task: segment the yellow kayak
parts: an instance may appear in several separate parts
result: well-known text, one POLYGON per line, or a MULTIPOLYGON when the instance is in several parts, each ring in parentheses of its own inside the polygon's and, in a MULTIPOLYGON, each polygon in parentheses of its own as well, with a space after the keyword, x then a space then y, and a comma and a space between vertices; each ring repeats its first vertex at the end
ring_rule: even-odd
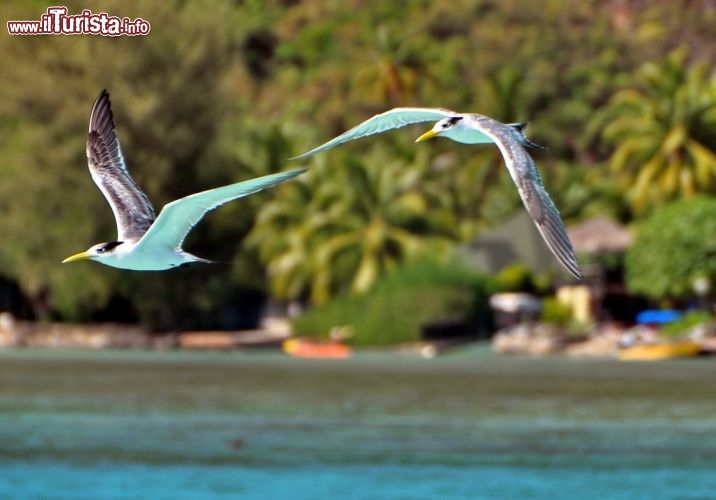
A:
POLYGON ((699 343, 690 341, 684 341, 680 342, 668 343, 646 344, 640 345, 620 349, 618 356, 620 360, 658 360, 685 357, 691 357, 699 354, 701 347, 699 343))

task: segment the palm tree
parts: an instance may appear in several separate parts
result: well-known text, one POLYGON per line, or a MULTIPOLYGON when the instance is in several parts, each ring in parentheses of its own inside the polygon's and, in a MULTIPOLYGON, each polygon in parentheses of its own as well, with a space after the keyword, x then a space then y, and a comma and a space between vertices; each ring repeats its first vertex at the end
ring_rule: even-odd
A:
POLYGON ((357 102, 384 105, 389 107, 402 105, 416 101, 423 88, 429 88, 435 80, 425 55, 414 38, 398 35, 386 25, 381 25, 375 31, 375 35, 370 38, 373 45, 357 47, 354 51, 357 55, 356 60, 361 62, 356 64, 351 86, 355 93, 357 102), (365 61, 371 61, 370 65, 365 61))
POLYGON ((427 168, 406 165, 401 161, 386 161, 384 154, 369 154, 365 163, 334 154, 317 158, 311 172, 286 189, 286 193, 261 212, 247 240, 248 244, 257 248, 261 258, 267 265, 272 291, 277 297, 287 299, 307 299, 314 304, 324 303, 340 292, 365 293, 381 275, 401 261, 426 250, 443 253, 457 237, 456 225, 452 212, 444 208, 442 201, 430 188, 427 168), (346 160, 328 162, 325 158, 346 160))
POLYGON ((647 63, 640 68, 634 85, 617 92, 610 101, 603 117, 609 120, 602 133, 606 141, 617 146, 610 159, 611 167, 627 191, 633 208, 638 212, 650 205, 657 205, 673 199, 692 196, 698 192, 709 192, 716 188, 716 71, 710 71, 706 64, 686 65, 684 51, 674 51, 661 64, 647 63))

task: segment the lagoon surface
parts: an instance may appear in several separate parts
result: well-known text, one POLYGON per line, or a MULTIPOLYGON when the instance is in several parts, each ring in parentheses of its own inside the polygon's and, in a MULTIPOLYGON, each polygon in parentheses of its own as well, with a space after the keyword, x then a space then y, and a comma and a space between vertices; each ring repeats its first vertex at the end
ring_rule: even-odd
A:
POLYGON ((340 499, 607 498, 623 499, 654 498, 716 498, 716 358, 650 363, 627 363, 609 360, 529 359, 492 356, 484 346, 454 352, 432 360, 387 353, 365 353, 340 361, 293 359, 276 352, 191 353, 187 352, 0 350, 0 498, 137 499, 255 498, 260 499, 340 499))

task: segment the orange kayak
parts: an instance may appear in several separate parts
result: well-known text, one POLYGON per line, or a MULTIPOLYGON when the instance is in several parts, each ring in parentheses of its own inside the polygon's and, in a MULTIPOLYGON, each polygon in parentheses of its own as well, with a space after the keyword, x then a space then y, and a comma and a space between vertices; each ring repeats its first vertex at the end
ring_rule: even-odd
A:
POLYGON ((323 358, 342 359, 350 357, 351 353, 351 349, 347 345, 332 341, 318 341, 313 339, 303 338, 297 338, 295 339, 289 339, 283 342, 283 350, 288 354, 295 357, 314 358, 323 358))

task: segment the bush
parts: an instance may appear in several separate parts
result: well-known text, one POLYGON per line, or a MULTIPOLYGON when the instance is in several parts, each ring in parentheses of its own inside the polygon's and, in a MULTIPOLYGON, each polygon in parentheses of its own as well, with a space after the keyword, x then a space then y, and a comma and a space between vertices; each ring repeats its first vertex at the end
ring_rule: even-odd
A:
POLYGON ((497 286, 500 291, 507 292, 534 292, 535 288, 533 281, 533 277, 531 272, 524 264, 516 263, 507 266, 500 270, 496 277, 497 281, 497 286))
POLYGON ((695 279, 701 277, 716 278, 716 260, 713 255, 716 248, 716 198, 699 196, 690 199, 673 203, 655 211, 649 218, 639 224, 636 239, 632 247, 628 250, 625 261, 627 284, 631 292, 654 298, 693 296, 693 284, 695 279))
POLYGON ((685 334, 692 328, 700 324, 707 324, 713 322, 713 317, 709 313, 702 311, 689 311, 679 319, 663 326, 660 331, 661 334, 667 336, 673 336, 677 337, 685 334))
POLYGON ((371 292, 360 298, 343 296, 329 303, 306 312, 293 321, 294 332, 298 335, 327 336, 331 328, 350 325, 354 334, 347 341, 354 345, 386 345, 420 340, 421 330, 424 326, 433 323, 465 323, 465 334, 486 335, 491 328, 491 316, 488 301, 489 282, 486 277, 462 265, 451 263, 442 263, 430 259, 411 262, 398 268, 379 282, 371 292))
POLYGON ((542 303, 541 321, 562 326, 567 326, 572 320, 572 312, 570 307, 562 303, 555 297, 546 297, 542 303))

